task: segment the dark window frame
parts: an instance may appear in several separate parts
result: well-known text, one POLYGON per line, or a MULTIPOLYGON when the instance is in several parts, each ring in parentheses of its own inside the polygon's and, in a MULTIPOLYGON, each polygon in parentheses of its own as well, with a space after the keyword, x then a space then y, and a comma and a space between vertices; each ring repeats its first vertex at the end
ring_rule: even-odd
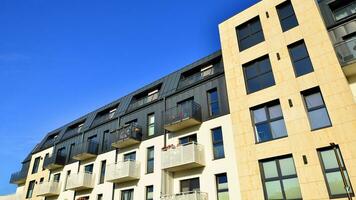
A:
POLYGON ((154 137, 156 134, 156 117, 154 112, 147 114, 147 138, 152 137, 154 137), (153 134, 151 135, 149 135, 149 131, 152 126, 153 128, 153 134), (149 122, 151 116, 153 116, 154 122, 152 123, 150 123, 150 120, 149 122))
POLYGON ((154 151, 154 146, 149 147, 147 148, 146 161, 146 174, 149 174, 154 173, 154 153, 155 149, 154 151), (153 153, 153 155, 151 159, 149 155, 150 153, 151 150, 153 153), (149 163, 152 163, 152 170, 150 170, 149 163))
POLYGON ((297 41, 287 46, 291 62, 292 62, 294 73, 295 77, 300 77, 304 75, 306 75, 310 73, 314 72, 314 67, 311 59, 310 56, 308 49, 304 40, 303 39, 298 41, 297 41), (311 64, 311 70, 308 72, 303 74, 299 74, 298 76, 297 67, 295 64, 295 63, 306 59, 310 59, 309 60, 311 64), (296 60, 294 60, 291 50, 300 45, 304 45, 305 49, 305 50, 307 54, 305 57, 300 58, 296 60))
MULTIPOLYGON (((334 151, 332 146, 328 146, 326 147, 318 148, 317 151, 318 156, 324 179, 328 192, 329 197, 330 199, 341 198, 348 198, 347 193, 343 194, 335 195, 331 194, 331 192, 329 184, 327 180, 326 174, 329 173, 335 172, 339 172, 341 173, 339 168, 327 169, 326 170, 325 165, 321 155, 321 152, 330 150, 334 151)), ((340 157, 340 161, 342 164, 341 168, 344 172, 345 170, 348 175, 347 167, 346 169, 345 163, 340 148, 337 144, 336 147, 340 157)), ((350 186, 352 191, 351 196, 354 197, 355 195, 349 176, 347 177, 349 180, 350 186)))
POLYGON ((212 129, 211 130, 212 144, 213 152, 213 160, 215 160, 224 159, 225 157, 225 151, 223 135, 223 131, 221 126, 217 127, 216 127, 212 129), (222 151, 223 155, 221 157, 217 157, 215 154, 215 149, 217 145, 221 145, 222 147, 223 153, 222 151), (215 141, 214 138, 214 134, 216 130, 220 130, 221 136, 221 140, 215 141))
POLYGON ((217 87, 213 88, 207 91, 207 98, 209 117, 211 118, 221 115, 221 109, 220 100, 220 96, 217 88, 215 88, 217 87), (217 104, 217 113, 213 113, 212 106, 213 104, 217 104), (212 101, 212 93, 215 92, 217 97, 218 98, 214 101, 212 101))
POLYGON ((129 192, 130 194, 130 199, 134 199, 134 189, 132 188, 133 189, 129 189, 121 190, 121 195, 120 199, 123 200, 125 200, 123 195, 125 192, 129 192))
POLYGON ((285 32, 294 28, 300 25, 299 24, 292 2, 289 0, 287 0, 276 6, 277 13, 279 18, 280 24, 283 32, 285 32), (293 12, 283 18, 282 17, 280 13, 280 10, 281 8, 289 4, 290 4, 291 7, 293 12), (294 17, 296 22, 296 24, 292 27, 289 28, 284 26, 283 23, 283 22, 292 17, 294 17))
POLYGON ((105 182, 106 168, 106 160, 102 160, 101 163, 100 169, 99 184, 103 184, 105 182))
POLYGON ((228 184, 228 177, 226 171, 225 173, 215 174, 216 187, 217 195, 217 200, 219 200, 219 193, 221 193, 228 192, 229 195, 229 188, 228 186, 226 189, 219 189, 219 177, 224 176, 226 177, 226 184, 228 184))
POLYGON ((265 41, 265 39, 262 24, 259 16, 256 16, 241 24, 236 27, 235 29, 237 37, 238 45, 240 53, 241 52, 254 46, 264 41, 265 41), (253 42, 250 45, 250 46, 243 47, 241 46, 242 42, 240 41, 248 40, 257 34, 260 34, 258 33, 262 33, 262 38, 257 41, 257 43, 253 42), (261 28, 259 31, 256 31, 254 33, 251 29, 252 24, 257 23, 258 22, 261 28), (245 27, 248 31, 248 33, 245 37, 241 37, 240 31, 244 29, 245 27))
POLYGON ((101 193, 102 194, 97 194, 97 200, 102 200, 103 198, 103 194, 101 193))
POLYGON ((198 177, 193 177, 195 178, 190 178, 181 180, 179 181, 180 187, 180 192, 183 193, 183 191, 182 182, 186 182, 189 181, 189 191, 186 192, 190 192, 194 191, 191 189, 193 188, 192 185, 193 187, 192 182, 194 180, 199 180, 197 181, 199 188, 198 192, 199 190, 200 192, 200 184, 201 186, 200 182, 200 178, 198 177))
POLYGON ((153 197, 151 198, 148 197, 149 192, 152 192, 153 195, 154 191, 154 186, 152 185, 148 185, 150 186, 146 186, 145 189, 145 199, 148 200, 153 200, 153 197), (152 189, 152 191, 148 190, 151 189, 152 189))
POLYGON ((26 199, 32 198, 33 193, 35 186, 35 180, 31 180, 33 181, 30 181, 27 189, 26 195, 26 199))
POLYGON ((192 134, 178 138, 179 144, 182 145, 189 144, 195 142, 193 143, 197 143, 197 134, 195 133, 193 134, 192 134), (184 141, 186 138, 188 141, 184 143, 181 141, 184 141), (194 139, 194 137, 196 141, 191 140, 194 139))
POLYGON ((34 160, 33 166, 32 167, 31 174, 33 174, 37 173, 40 167, 39 168, 41 157, 39 156, 40 157, 36 157, 34 160))
POLYGON ((136 161, 136 155, 137 155, 136 151, 132 151, 132 152, 125 153, 123 156, 123 160, 124 162, 127 161, 136 161), (135 159, 134 160, 130 159, 126 159, 129 155, 131 158, 131 155, 135 155, 135 159))

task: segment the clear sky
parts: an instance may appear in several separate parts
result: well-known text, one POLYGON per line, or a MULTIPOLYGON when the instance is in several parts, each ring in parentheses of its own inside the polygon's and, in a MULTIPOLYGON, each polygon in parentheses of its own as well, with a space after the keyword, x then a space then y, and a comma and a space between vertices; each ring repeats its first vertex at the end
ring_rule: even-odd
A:
POLYGON ((16 187, 9 184, 10 175, 21 168, 20 163, 46 133, 157 79, 215 51, 220 49, 218 30, 218 24, 258 1, 256 0, 146 0, 140 1, 94 0, 0 0, 0 155, 1 159, 0 170, 0 195, 14 192, 16 187))

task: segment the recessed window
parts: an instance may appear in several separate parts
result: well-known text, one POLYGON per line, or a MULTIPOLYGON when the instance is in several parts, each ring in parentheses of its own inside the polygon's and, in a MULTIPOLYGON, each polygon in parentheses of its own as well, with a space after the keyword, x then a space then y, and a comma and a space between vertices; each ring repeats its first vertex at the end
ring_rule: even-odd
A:
POLYGON ((229 196, 228 181, 226 173, 222 173, 224 174, 220 174, 216 175, 216 179, 217 195, 217 200, 229 200, 229 196))
POLYGON ((276 7, 283 32, 287 31, 299 25, 292 5, 290 0, 288 0, 283 3, 279 5, 276 7))
POLYGON ((130 153, 124 154, 124 161, 135 161, 136 159, 136 152, 132 152, 130 153))
POLYGON ((331 123, 328 112, 321 93, 319 88, 313 88, 313 89, 302 92, 305 104, 308 114, 309 122, 312 130, 315 130, 331 126, 331 123))
POLYGON ((225 157, 224 149, 223 136, 221 127, 219 127, 211 130, 212 134, 213 149, 213 153, 214 159, 220 159, 225 157))
POLYGON ((54 182, 59 182, 60 180, 60 175, 62 174, 58 173, 56 174, 54 174, 53 178, 54 182))
POLYGON ((302 199, 302 197, 298 179, 293 158, 290 156, 285 156, 287 157, 274 158, 266 160, 260 161, 260 165, 263 185, 264 193, 266 199, 279 199, 283 200, 292 199, 302 199))
POLYGON ((307 74, 314 71, 308 52, 305 44, 303 40, 302 40, 288 46, 289 52, 292 62, 294 70, 296 77, 303 76, 301 75, 307 74))
POLYGON ((281 107, 279 101, 273 101, 253 108, 252 107, 251 111, 253 119, 255 131, 256 139, 257 143, 262 142, 268 141, 279 138, 287 136, 287 132, 285 124, 281 107))
POLYGON ((153 173, 154 171, 154 147, 150 147, 148 148, 147 149, 147 162, 146 171, 147 175, 149 173, 153 173))
POLYGON ((99 184, 103 184, 105 179, 106 167, 106 160, 102 160, 104 161, 101 161, 101 169, 100 173, 99 184))
POLYGON ((318 152, 327 186, 329 192, 330 198, 336 198, 347 197, 347 192, 345 188, 347 186, 349 193, 353 195, 353 191, 351 185, 348 173, 345 166, 340 150, 338 146, 333 147, 329 147, 318 150, 318 152), (344 183, 341 171, 344 175, 345 181, 346 181, 346 185, 344 183))
POLYGON ((193 179, 181 180, 180 183, 180 187, 181 185, 180 189, 182 193, 185 192, 201 191, 200 190, 200 185, 199 178, 191 178, 193 179))
POLYGON ((93 173, 93 169, 94 165, 92 164, 88 164, 90 165, 86 165, 84 168, 85 173, 93 174, 91 173, 93 173))
POLYGON ((208 97, 208 104, 209 112, 209 116, 215 116, 220 114, 219 102, 219 98, 218 93, 216 88, 211 90, 210 89, 207 93, 208 97))
POLYGON ((236 27, 236 31, 238 40, 239 50, 242 51, 251 47, 263 41, 264 41, 264 37, 262 28, 259 17, 256 17, 252 19, 243 24, 236 27))
POLYGON ((272 70, 270 61, 268 56, 264 56, 248 63, 243 65, 243 69, 244 73, 247 92, 248 94, 251 93, 258 91, 271 86, 275 85, 275 82, 272 70))
POLYGON ((147 117, 147 136, 153 136, 155 133, 155 115, 153 114, 149 114, 147 117))
POLYGON ((149 186, 146 186, 146 200, 153 200, 153 189, 154 191, 153 185, 149 186))
POLYGON ((356 13, 356 2, 354 1, 348 1, 352 3, 347 4, 347 1, 335 1, 336 2, 334 2, 330 4, 330 8, 332 11, 336 22, 337 21, 347 18, 352 15, 356 13))
POLYGON ((180 138, 179 139, 179 144, 183 144, 184 146, 184 144, 197 143, 197 135, 195 134, 194 134, 180 138))
POLYGON ((28 190, 27 191, 26 195, 26 199, 31 198, 32 198, 32 196, 35 184, 35 180, 33 180, 29 182, 28 190))
POLYGON ((134 200, 134 190, 132 189, 128 189, 130 190, 123 190, 121 193, 121 200, 134 200))
POLYGON ((98 194, 97 196, 97 200, 102 200, 103 198, 103 194, 98 194))
POLYGON ((40 160, 40 157, 36 157, 38 158, 35 158, 32 170, 32 174, 34 174, 38 172, 40 160))

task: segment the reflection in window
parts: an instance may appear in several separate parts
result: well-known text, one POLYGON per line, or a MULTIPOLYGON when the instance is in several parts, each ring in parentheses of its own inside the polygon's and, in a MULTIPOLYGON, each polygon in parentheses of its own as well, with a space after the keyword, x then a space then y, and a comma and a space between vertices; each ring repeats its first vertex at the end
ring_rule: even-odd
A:
POLYGON ((209 112, 209 116, 215 116, 220 114, 219 101, 218 93, 216 88, 214 89, 213 89, 209 91, 208 92, 208 102, 209 112))
POLYGON ((219 127, 211 130, 212 132, 213 151, 214 160, 215 159, 220 159, 225 157, 224 149, 223 136, 221 127, 219 127))
POLYGON ((288 0, 283 3, 277 6, 277 10, 279 18, 283 32, 287 31, 299 25, 292 5, 290 0, 288 0))
POLYGON ((239 50, 242 51, 259 43, 265 40, 264 37, 262 28, 259 17, 256 17, 243 24, 236 27, 236 31, 238 40, 239 50))
POLYGON ((297 42, 288 46, 289 51, 293 66, 296 77, 303 76, 301 75, 307 74, 314 71, 308 52, 306 47, 304 41, 300 41, 298 42, 297 42))
POLYGON ((220 174, 216 175, 217 193, 217 199, 220 200, 229 200, 229 196, 228 181, 226 173, 222 173, 224 174, 220 174))

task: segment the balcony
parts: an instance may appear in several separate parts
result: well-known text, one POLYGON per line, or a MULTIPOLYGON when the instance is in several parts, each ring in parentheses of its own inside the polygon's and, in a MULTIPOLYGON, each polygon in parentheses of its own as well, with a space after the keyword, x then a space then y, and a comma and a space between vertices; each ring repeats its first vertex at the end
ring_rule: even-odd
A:
POLYGON ((146 104, 158 99, 159 93, 160 92, 155 92, 157 93, 154 93, 150 95, 143 97, 133 101, 130 105, 129 104, 128 111, 129 111, 133 110, 146 104))
POLYGON ((352 38, 354 39, 351 39, 335 45, 335 50, 337 54, 340 63, 343 67, 343 70, 346 75, 347 76, 351 76, 356 74, 356 38, 352 38))
POLYGON ((59 195, 60 191, 60 183, 55 181, 51 181, 47 182, 44 182, 39 184, 38 187, 38 196, 48 197, 49 196, 55 196, 59 195))
POLYGON ((137 180, 140 178, 140 166, 139 162, 135 161, 122 161, 124 162, 119 162, 115 164, 109 165, 107 169, 106 181, 110 182, 119 183, 130 181, 137 180))
POLYGON ((193 101, 189 101, 170 109, 165 112, 165 121, 164 128, 170 132, 174 132, 190 127, 201 124, 202 122, 202 117, 201 108, 199 104, 193 101))
POLYGON ((51 157, 47 157, 44 159, 44 163, 43 165, 45 169, 47 169, 51 170, 63 167, 65 165, 66 157, 65 155, 52 155, 51 157))
POLYGON ((18 184, 16 185, 24 184, 26 182, 27 174, 28 171, 26 170, 21 170, 21 171, 13 173, 11 176, 10 181, 11 184, 18 184))
POLYGON ((84 160, 96 157, 98 153, 98 142, 94 141, 88 141, 83 143, 82 143, 75 147, 73 151, 73 159, 78 160, 84 160))
POLYGON ((161 200, 208 200, 208 194, 203 192, 195 191, 191 191, 193 192, 187 192, 171 195, 163 195, 161 198, 161 200))
POLYGON ((131 125, 127 125, 118 129, 113 133, 111 134, 112 140, 112 146, 118 148, 122 148, 134 145, 140 143, 142 138, 142 128, 135 124, 129 124, 131 125))
POLYGON ((94 174, 90 173, 82 172, 78 172, 80 173, 74 173, 69 175, 67 179, 67 183, 66 188, 68 190, 72 190, 77 191, 81 190, 92 189, 94 186, 95 177, 94 174))
POLYGON ((204 149, 205 148, 201 145, 193 142, 193 143, 184 144, 176 147, 171 147, 167 149, 163 149, 162 151, 161 164, 161 168, 168 171, 173 172, 191 169, 205 166, 204 149))

